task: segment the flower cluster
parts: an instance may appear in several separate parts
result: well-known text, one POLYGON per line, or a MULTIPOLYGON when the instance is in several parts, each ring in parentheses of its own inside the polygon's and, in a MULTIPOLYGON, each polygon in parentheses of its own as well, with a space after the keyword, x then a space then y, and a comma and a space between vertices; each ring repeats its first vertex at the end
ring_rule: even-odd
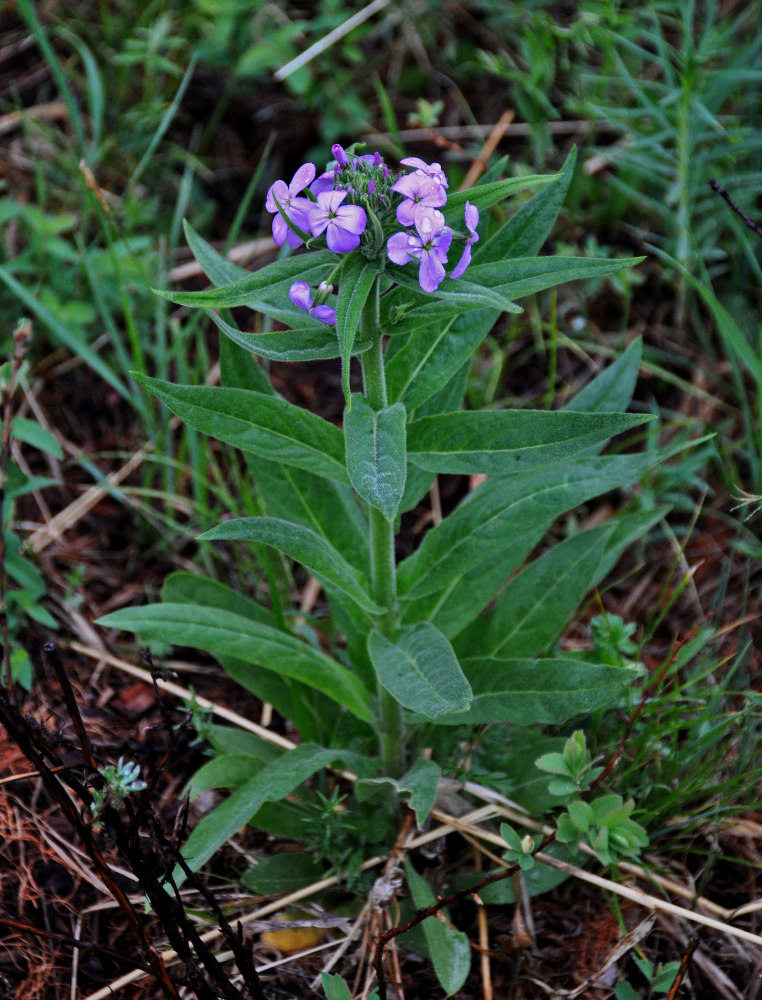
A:
MULTIPOLYGON (((479 219, 478 209, 467 201, 465 207, 466 234, 456 234, 446 225, 442 209, 447 201, 448 180, 439 162, 429 164, 417 157, 404 158, 401 165, 412 169, 395 179, 378 152, 357 156, 337 144, 332 147, 334 160, 319 177, 313 163, 306 163, 298 169, 290 183, 279 179, 269 188, 265 205, 273 215, 272 230, 276 244, 296 248, 304 242, 323 237, 329 250, 341 255, 358 249, 369 259, 387 257, 392 263, 403 266, 413 260, 419 261, 419 284, 426 293, 434 292, 446 275, 449 251, 454 238, 463 243, 462 255, 449 276, 454 279, 462 277, 471 260, 471 247, 479 238, 476 229, 479 219)), ((323 322, 335 323, 334 309, 324 304, 326 289, 320 289, 314 301, 305 282, 297 282, 290 289, 290 301, 323 322)))

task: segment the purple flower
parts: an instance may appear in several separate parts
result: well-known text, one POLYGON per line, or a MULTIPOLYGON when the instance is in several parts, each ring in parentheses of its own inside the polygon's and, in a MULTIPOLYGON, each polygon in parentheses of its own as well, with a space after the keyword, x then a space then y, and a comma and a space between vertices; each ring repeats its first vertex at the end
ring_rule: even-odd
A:
POLYGON ((313 181, 316 171, 314 164, 306 163, 299 167, 288 187, 283 180, 278 180, 269 188, 265 204, 267 211, 275 215, 272 224, 272 232, 275 243, 280 246, 286 241, 291 248, 299 247, 303 242, 301 238, 289 228, 278 207, 277 201, 292 223, 300 229, 308 230, 307 212, 312 204, 309 199, 297 196, 313 181))
POLYGON ((360 242, 360 234, 364 231, 367 222, 365 210, 356 205, 341 205, 347 195, 348 191, 329 191, 317 193, 317 205, 311 205, 309 213, 309 227, 313 236, 318 236, 325 231, 328 248, 336 253, 345 253, 356 249, 360 242))
POLYGON ((313 300, 310 294, 309 286, 306 282, 301 281, 293 283, 289 290, 289 297, 292 303, 300 308, 304 309, 311 315, 322 322, 330 325, 334 325, 336 320, 335 309, 326 305, 313 305, 313 300))
POLYGON ((310 186, 310 190, 315 196, 324 191, 329 191, 334 189, 336 178, 336 169, 327 170, 316 178, 310 186))
POLYGON ((387 242, 387 255, 394 264, 404 265, 414 258, 420 259, 419 282, 423 291, 434 292, 445 276, 444 265, 452 238, 452 231, 444 225, 444 215, 436 210, 419 205, 415 207, 414 220, 417 234, 400 232, 391 236, 387 242))
POLYGON ((476 207, 467 201, 465 207, 465 221, 469 236, 464 247, 462 255, 458 263, 449 276, 453 279, 457 279, 461 277, 470 263, 471 259, 471 245, 479 240, 476 230, 479 220, 479 213, 476 207))
POLYGON ((423 174, 414 173, 401 176, 390 189, 395 192, 403 195, 404 200, 398 205, 396 213, 397 220, 403 225, 413 225, 415 221, 415 210, 418 205, 432 209, 437 209, 446 203, 447 197, 445 189, 433 179, 423 174))
POLYGON ((341 167, 347 166, 349 164, 349 160, 345 151, 340 144, 337 143, 332 145, 331 151, 337 164, 341 167))
POLYGON ((401 165, 415 167, 415 174, 428 176, 433 179, 442 187, 446 189, 449 185, 444 171, 439 163, 428 164, 418 157, 409 157, 401 160, 401 165))

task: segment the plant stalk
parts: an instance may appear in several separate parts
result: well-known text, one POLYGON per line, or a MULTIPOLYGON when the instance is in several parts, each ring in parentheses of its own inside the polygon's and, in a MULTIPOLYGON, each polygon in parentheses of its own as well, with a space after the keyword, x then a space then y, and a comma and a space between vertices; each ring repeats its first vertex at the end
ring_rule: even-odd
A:
MULTIPOLYGON (((388 610, 377 619, 376 626, 381 634, 391 639, 397 622, 397 602, 394 527, 379 510, 369 507, 369 516, 372 587, 372 596, 377 603, 388 610)), ((365 304, 361 318, 359 334, 362 339, 371 341, 371 348, 361 355, 365 394, 368 404, 377 411, 387 407, 387 398, 382 338, 379 319, 379 287, 377 279, 365 304)), ((384 773, 391 777, 401 777, 404 768, 402 711, 399 704, 378 681, 379 744, 384 773)))

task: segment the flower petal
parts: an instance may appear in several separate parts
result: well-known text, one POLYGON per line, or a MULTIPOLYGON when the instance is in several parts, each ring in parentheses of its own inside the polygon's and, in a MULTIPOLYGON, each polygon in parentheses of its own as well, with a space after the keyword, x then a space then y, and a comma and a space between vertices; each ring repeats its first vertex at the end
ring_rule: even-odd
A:
POLYGON ((289 290, 289 297, 292 303, 298 307, 309 311, 312 305, 312 301, 308 284, 303 281, 292 283, 289 290))
POLYGON ((286 206, 289 196, 289 190, 283 180, 277 180, 270 187, 267 194, 265 204, 266 210, 271 213, 278 213, 278 208, 273 196, 274 194, 281 206, 286 206))
POLYGON ((467 201, 465 207, 465 220, 466 226, 472 238, 469 242, 477 242, 479 238, 476 233, 476 229, 479 221, 479 213, 478 208, 467 201))
POLYGON ((291 197, 295 197, 314 180, 316 173, 316 168, 313 163, 309 162, 299 167, 294 176, 288 188, 291 197))
POLYGON ((353 205, 341 206, 336 213, 336 220, 338 225, 342 228, 354 234, 361 234, 365 229, 367 222, 366 212, 360 207, 353 205))
POLYGON ((329 325, 335 325, 336 319, 335 309, 326 305, 318 305, 311 310, 311 314, 320 321, 329 325))
POLYGON ((420 244, 416 237, 404 232, 398 232, 389 237, 387 244, 387 255, 392 262, 399 265, 403 265, 407 263, 416 256, 419 256, 421 252, 420 244))
POLYGON ((451 279, 456 279, 461 278, 471 261, 471 245, 469 241, 464 248, 460 259, 458 263, 451 273, 450 276, 451 279))
POLYGON ((360 242, 360 236, 345 229, 335 220, 330 220, 327 225, 326 234, 327 245, 330 250, 336 253, 345 253, 356 249, 360 242))
POLYGON ((424 252, 421 256, 421 261, 419 271, 419 282, 423 290, 429 293, 435 291, 445 276, 445 270, 442 262, 435 252, 424 252))

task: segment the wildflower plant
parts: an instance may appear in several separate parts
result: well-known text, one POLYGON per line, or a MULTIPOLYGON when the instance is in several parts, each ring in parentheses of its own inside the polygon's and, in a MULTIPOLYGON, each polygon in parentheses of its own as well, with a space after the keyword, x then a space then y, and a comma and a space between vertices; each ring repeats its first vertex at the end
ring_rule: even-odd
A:
POLYGON ((663 509, 632 512, 565 538, 530 563, 527 559, 562 513, 603 493, 635 483, 664 458, 655 448, 644 454, 600 454, 609 439, 649 419, 627 413, 640 360, 637 342, 561 411, 461 409, 471 358, 503 313, 521 313, 517 300, 565 281, 606 275, 638 261, 538 256, 568 189, 574 165, 573 152, 558 175, 500 179, 501 163, 470 191, 453 192, 442 166, 411 156, 398 173, 378 155, 337 146, 325 171, 304 163, 289 182, 275 181, 266 198, 275 243, 294 252, 251 274, 231 264, 186 225, 188 243, 215 287, 203 292, 159 292, 175 303, 206 310, 221 332, 222 386, 178 385, 140 374, 135 378, 191 426, 243 451, 249 460, 258 515, 232 518, 208 530, 201 539, 254 546, 271 584, 267 607, 236 589, 183 572, 167 578, 159 604, 109 613, 100 624, 138 632, 141 638, 206 649, 241 684, 271 705, 301 733, 300 745, 282 750, 254 736, 210 726, 217 756, 198 772, 193 787, 227 787, 230 796, 197 825, 184 849, 188 863, 195 870, 247 821, 295 836, 305 809, 285 798, 329 765, 354 773, 353 803, 371 815, 364 842, 383 841, 402 802, 423 822, 436 800, 438 778, 450 755, 438 751, 466 727, 499 721, 521 726, 558 723, 618 704, 638 673, 625 664, 590 662, 555 652, 558 639, 582 600, 614 566, 623 550, 662 518, 663 509), (253 355, 284 362, 339 358, 345 409, 341 428, 276 394, 253 355), (485 474, 485 479, 398 564, 394 543, 402 515, 418 506, 438 474, 485 474), (273 549, 321 583, 326 605, 313 619, 290 609, 273 549), (252 333, 237 328, 227 310, 243 305, 278 324, 274 332, 252 333), (526 189, 539 191, 507 219, 491 209, 526 189), (362 391, 350 391, 350 362, 355 358, 362 376, 362 391))
POLYGON ((90 810, 94 820, 94 830, 99 833, 102 826, 102 815, 107 806, 119 809, 130 795, 146 789, 148 784, 140 778, 140 766, 133 762, 125 762, 121 756, 116 765, 107 765, 99 770, 98 774, 102 780, 101 786, 93 789, 90 810))

